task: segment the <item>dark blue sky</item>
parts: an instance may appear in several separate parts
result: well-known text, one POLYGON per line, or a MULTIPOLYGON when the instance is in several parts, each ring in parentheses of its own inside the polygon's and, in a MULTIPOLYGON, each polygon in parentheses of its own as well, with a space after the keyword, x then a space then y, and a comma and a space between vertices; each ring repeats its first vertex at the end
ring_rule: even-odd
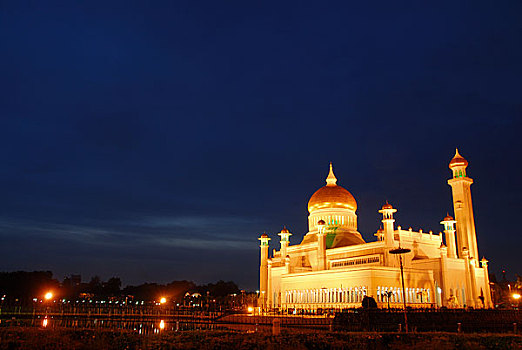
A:
POLYGON ((351 2, 183 2, 105 1, 3 1, 0 6, 0 106, 0 270, 51 269, 59 276, 80 272, 85 280, 95 273, 107 278, 117 274, 125 284, 190 278, 199 282, 233 279, 245 288, 256 289, 258 276, 258 235, 266 230, 272 237, 273 248, 279 246, 276 234, 285 224, 293 233, 292 243, 299 242, 306 230, 308 199, 323 183, 332 160, 340 184, 350 190, 358 201, 359 230, 368 241, 381 223, 377 211, 386 199, 398 208, 397 223, 406 228, 440 231, 439 220, 452 210, 448 163, 457 146, 469 161, 480 253, 490 259, 492 271, 522 272, 520 218, 522 187, 520 182, 522 139, 522 5, 521 1, 351 2))

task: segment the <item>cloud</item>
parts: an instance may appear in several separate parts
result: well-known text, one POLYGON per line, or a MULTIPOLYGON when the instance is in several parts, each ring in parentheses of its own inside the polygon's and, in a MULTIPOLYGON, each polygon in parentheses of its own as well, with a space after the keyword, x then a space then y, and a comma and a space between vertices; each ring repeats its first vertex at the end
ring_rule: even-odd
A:
POLYGON ((5 218, 0 219, 0 235, 6 239, 35 238, 41 238, 81 242, 83 244, 120 247, 125 246, 164 246, 194 249, 212 250, 225 248, 230 249, 248 249, 256 246, 251 244, 255 239, 254 234, 251 239, 244 239, 244 232, 258 220, 238 217, 211 217, 199 216, 155 217, 149 216, 128 220, 96 222, 87 224, 50 223, 46 222, 5 218))

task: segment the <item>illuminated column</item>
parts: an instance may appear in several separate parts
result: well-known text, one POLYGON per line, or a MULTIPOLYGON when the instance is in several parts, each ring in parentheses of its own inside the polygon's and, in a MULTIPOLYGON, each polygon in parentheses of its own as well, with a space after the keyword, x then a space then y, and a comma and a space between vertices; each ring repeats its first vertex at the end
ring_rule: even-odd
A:
POLYGON ((287 274, 291 273, 290 264, 290 256, 287 255, 285 258, 285 273, 287 274))
POLYGON ((450 162, 449 167, 452 172, 452 179, 448 180, 448 184, 451 186, 453 199, 454 211, 457 223, 457 241, 460 252, 464 246, 468 248, 470 256, 478 259, 478 251, 474 219, 470 186, 474 181, 466 175, 466 169, 469 163, 456 150, 456 154, 450 162))
POLYGON ((260 283, 259 304, 263 310, 266 308, 266 301, 268 289, 268 254, 269 242, 270 238, 266 234, 262 234, 259 239, 261 243, 260 244, 261 255, 260 268, 260 283))
POLYGON ((470 307, 475 307, 475 302, 472 290, 471 278, 470 265, 469 252, 467 248, 463 246, 462 251, 462 257, 464 258, 465 268, 465 272, 466 292, 465 290, 466 298, 466 305, 470 307))
MULTIPOLYGON (((448 279, 447 264, 448 249, 447 248, 444 244, 441 244, 440 248, 441 260, 441 273, 442 281, 441 279, 442 287, 442 295, 441 299, 443 307, 444 306, 448 306, 449 290, 449 285, 447 279, 448 279)), ((435 291, 436 294, 439 291, 435 291)))
POLYGON ((488 261, 484 257, 481 261, 482 269, 483 267, 484 277, 484 289, 485 296, 484 294, 485 300, 485 304, 486 308, 492 308, 493 306, 491 296, 490 283, 489 278, 488 265, 488 261))
POLYGON ((444 229, 446 244, 448 248, 448 257, 453 258, 457 258, 457 251, 455 237, 455 232, 454 225, 456 222, 451 216, 447 215, 440 223, 444 225, 444 229))
POLYGON ((319 220, 317 224, 318 229, 317 238, 318 236, 317 257, 318 261, 317 262, 318 270, 325 270, 326 268, 326 230, 325 223, 323 220, 319 220))
POLYGON ((476 279, 476 269, 477 263, 475 258, 470 258, 470 278, 472 290, 473 300, 476 307, 481 306, 478 300, 479 292, 478 294, 476 279))
POLYGON ((270 310, 271 309, 273 304, 272 299, 272 260, 270 259, 268 259, 268 273, 267 286, 266 299, 267 306, 270 310))
POLYGON ((379 212, 384 215, 382 221, 384 229, 384 239, 386 246, 390 247, 393 246, 394 240, 394 223, 395 221, 393 217, 393 213, 397 212, 397 210, 393 208, 391 204, 386 203, 379 212))
POLYGON ((289 244, 289 239, 292 234, 289 231, 286 227, 278 234, 281 238, 280 239, 280 249, 281 259, 284 259, 287 255, 287 248, 289 244))

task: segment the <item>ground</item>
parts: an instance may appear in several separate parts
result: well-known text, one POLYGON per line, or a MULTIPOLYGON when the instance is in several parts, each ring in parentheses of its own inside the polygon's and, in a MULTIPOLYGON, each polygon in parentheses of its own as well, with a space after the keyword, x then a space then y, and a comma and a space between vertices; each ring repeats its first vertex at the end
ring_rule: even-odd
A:
POLYGON ((522 336, 511 334, 468 334, 446 333, 357 333, 316 331, 290 332, 284 330, 280 336, 274 336, 269 332, 253 333, 221 330, 207 331, 167 332, 160 334, 144 336, 128 331, 76 329, 45 329, 14 327, 0 328, 0 350, 9 349, 64 349, 207 349, 368 349, 435 349, 439 350, 448 349, 522 349, 522 336))

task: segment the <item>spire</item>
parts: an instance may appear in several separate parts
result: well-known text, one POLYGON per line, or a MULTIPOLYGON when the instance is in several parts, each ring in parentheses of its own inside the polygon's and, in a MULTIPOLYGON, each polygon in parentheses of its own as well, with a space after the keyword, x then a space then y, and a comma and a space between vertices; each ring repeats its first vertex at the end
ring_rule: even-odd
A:
POLYGON ((333 172, 333 167, 331 161, 330 164, 330 168, 328 176, 326 179, 327 186, 336 186, 337 179, 336 178, 333 172))

